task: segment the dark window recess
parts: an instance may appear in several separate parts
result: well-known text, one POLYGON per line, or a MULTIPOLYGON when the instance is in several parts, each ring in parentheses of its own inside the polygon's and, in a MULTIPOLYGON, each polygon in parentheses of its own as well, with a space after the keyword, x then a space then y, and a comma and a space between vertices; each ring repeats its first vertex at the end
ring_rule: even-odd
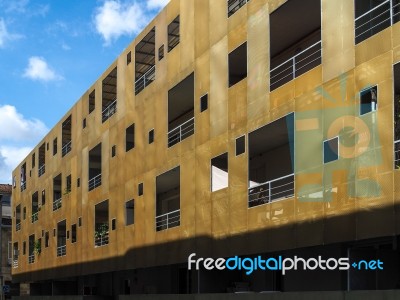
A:
POLYGON ((24 207, 23 210, 23 220, 27 219, 26 218, 26 207, 24 207))
POLYGON ((43 238, 44 234, 44 230, 43 229, 41 235, 43 238))
POLYGON ((82 225, 82 219, 80 216, 78 219, 78 226, 81 227, 82 225))
POLYGON ((334 138, 327 140, 326 139, 323 143, 323 153, 324 163, 328 163, 333 161, 338 160, 339 156, 339 139, 338 137, 334 137, 334 138))
POLYGON ((76 228, 77 228, 76 224, 73 224, 71 227, 71 243, 75 243, 77 240, 77 235, 76 228))
POLYGON ((216 157, 212 158, 211 163, 211 190, 212 192, 220 190, 228 187, 228 153, 224 153, 216 157))
POLYGON ((66 187, 65 194, 69 193, 70 191, 71 193, 72 183, 71 174, 70 176, 69 174, 66 178, 66 187))
POLYGON ((127 57, 127 64, 128 66, 131 62, 131 52, 128 52, 127 57))
POLYGON ((57 139, 56 137, 53 141, 53 155, 56 155, 57 153, 57 139))
POLYGON ((102 124, 106 121, 117 112, 117 66, 102 80, 102 124))
POLYGON ((378 94, 377 86, 373 86, 360 92, 360 115, 362 115, 377 110, 378 94))
POLYGON ((159 61, 163 59, 164 57, 164 45, 163 45, 159 47, 158 52, 158 59, 159 61))
POLYGON ((114 217, 111 221, 111 230, 115 230, 116 228, 116 220, 114 217))
POLYGON ((71 151, 72 147, 72 116, 70 115, 62 124, 62 152, 61 150, 62 157, 63 157, 71 151))
POLYGON ((203 95, 200 99, 200 112, 202 112, 208 109, 208 94, 203 95))
POLYGON ((45 205, 46 199, 46 195, 45 190, 42 190, 42 199, 41 203, 42 201, 42 206, 45 205))
POLYGON ((56 229, 53 229, 53 235, 55 238, 56 234, 56 229))
POLYGON ((244 153, 245 153, 245 136, 242 136, 236 139, 236 156, 240 155, 244 153))
POLYGON ((394 65, 393 75, 394 87, 394 123, 394 165, 395 169, 400 170, 400 63, 398 63, 394 65))
POLYGON ((168 26, 168 52, 169 52, 179 44, 180 40, 180 16, 177 16, 168 26))
POLYGON ((113 145, 112 148, 112 152, 111 150, 112 154, 111 152, 112 157, 115 157, 116 155, 116 145, 113 145))
POLYGON ((247 42, 246 42, 231 52, 228 57, 229 77, 229 87, 233 86, 234 85, 242 80, 247 77, 247 42))
POLYGON ((142 196, 143 194, 143 183, 139 183, 138 186, 138 196, 142 196))
POLYGON ((26 253, 26 241, 24 241, 23 244, 23 255, 27 254, 26 253))
POLYGON ((134 201, 133 199, 128 201, 125 204, 125 223, 127 226, 130 225, 134 224, 134 201))
POLYGON ((46 232, 45 235, 45 246, 46 248, 49 247, 49 232, 46 232))
POLYGON ((86 118, 84 118, 83 121, 83 128, 86 128, 86 118))
POLYGON ((99 144, 89 151, 89 173, 88 190, 90 191, 100 186, 101 184, 101 170, 102 166, 101 162, 102 160, 102 156, 101 143, 99 144))
POLYGON ((77 181, 77 187, 80 187, 80 178, 78 178, 77 181))
POLYGON ((93 90, 89 95, 89 99, 88 103, 89 115, 95 108, 95 90, 93 90))
POLYGON ((134 148, 135 144, 135 124, 133 124, 126 128, 126 152, 134 148))
POLYGON ((239 9, 243 6, 248 2, 251 0, 228 0, 228 17, 229 17, 239 10, 239 9))
POLYGON ((36 156, 34 152, 32 155, 32 170, 35 166, 36 156))
POLYGON ((66 233, 66 239, 69 239, 70 233, 68 230, 66 233))
POLYGON ((138 94, 155 80, 156 73, 155 60, 156 51, 155 46, 155 27, 153 27, 145 37, 136 45, 135 50, 135 94, 138 94))
POLYGON ((148 138, 149 144, 152 144, 154 141, 154 129, 153 129, 149 131, 148 138))
POLYGON ((49 143, 47 143, 47 152, 49 149, 49 143))

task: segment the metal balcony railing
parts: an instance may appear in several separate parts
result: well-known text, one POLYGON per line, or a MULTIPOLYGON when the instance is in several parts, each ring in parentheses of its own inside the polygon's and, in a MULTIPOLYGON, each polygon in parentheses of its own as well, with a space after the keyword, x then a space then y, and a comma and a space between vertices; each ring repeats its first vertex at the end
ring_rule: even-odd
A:
POLYGON ((21 228, 21 223, 17 223, 16 226, 16 231, 19 231, 21 228))
POLYGON ((69 141, 69 142, 65 144, 62 148, 62 156, 64 156, 71 151, 72 147, 72 141, 69 141))
POLYGON ((18 259, 14 259, 12 264, 13 268, 18 268, 18 259))
POLYGON ((115 98, 113 102, 106 107, 102 112, 102 121, 103 123, 113 115, 116 113, 117 109, 117 99, 115 98))
POLYGON ((37 220, 38 222, 39 217, 38 216, 38 212, 34 212, 36 213, 33 213, 31 219, 32 221, 30 222, 35 223, 37 220))
POLYGON ((61 197, 53 201, 53 211, 60 209, 62 206, 62 199, 61 197))
POLYGON ((355 43, 357 44, 379 32, 392 25, 400 20, 400 3, 395 3, 398 1, 392 0, 386 0, 355 19, 355 43))
POLYGON ((45 164, 44 164, 40 166, 38 170, 38 176, 41 177, 45 172, 45 164))
POLYGON ((396 169, 400 169, 400 140, 398 140, 394 142, 394 168, 396 169))
POLYGON ((25 190, 26 188, 26 181, 22 181, 24 182, 21 182, 21 192, 25 190))
POLYGON ((289 198, 294 196, 294 173, 289 175, 285 176, 251 187, 248 190, 248 206, 252 207, 268 203, 284 198, 289 198))
POLYGON ((30 264, 35 262, 35 256, 36 255, 32 254, 28 256, 28 263, 30 264))
POLYGON ((101 234, 97 236, 96 235, 94 239, 95 247, 99 247, 105 245, 107 245, 109 242, 109 233, 108 231, 103 234, 101 234))
POLYGON ((57 257, 65 256, 66 254, 66 245, 61 245, 63 246, 58 246, 57 249, 57 257))
POLYGON ((135 82, 135 95, 136 95, 141 92, 144 88, 151 84, 155 79, 155 65, 154 65, 144 74, 138 79, 135 82))
POLYGON ((228 0, 228 17, 230 17, 232 15, 248 2, 251 0, 228 0))
POLYGON ((322 55, 321 48, 321 41, 319 41, 305 49, 274 68, 270 72, 270 91, 271 91, 294 79, 317 66, 321 64, 321 59, 322 55))
POLYGON ((160 215, 155 217, 156 227, 156 231, 166 230, 166 229, 178 226, 180 225, 180 209, 160 215))
POLYGON ((90 191, 96 188, 101 185, 101 179, 102 181, 101 174, 102 173, 99 174, 94 177, 90 179, 89 179, 88 183, 88 187, 89 191, 90 191))
POLYGON ((194 133, 194 125, 195 125, 194 121, 194 117, 186 121, 177 127, 168 132, 168 147, 171 147, 194 133))

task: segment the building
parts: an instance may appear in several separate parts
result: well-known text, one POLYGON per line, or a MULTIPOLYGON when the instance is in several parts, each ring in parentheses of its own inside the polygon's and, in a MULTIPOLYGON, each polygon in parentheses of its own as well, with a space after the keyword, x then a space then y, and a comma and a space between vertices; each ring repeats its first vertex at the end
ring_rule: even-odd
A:
POLYGON ((15 287, 11 285, 11 268, 13 255, 12 252, 11 227, 12 222, 11 205, 11 200, 12 186, 8 184, 0 184, 0 206, 1 224, 0 222, 1 230, 0 237, 1 251, 0 262, 1 260, 0 283, 1 287, 6 286, 6 294, 2 289, 1 299, 10 298, 11 287, 15 287))
POLYGON ((171 0, 42 140, 13 172, 13 238, 14 256, 13 281, 30 283, 30 295, 110 295, 160 293, 220 293, 244 291, 295 291, 391 290, 399 287, 400 173, 400 131, 398 126, 400 90, 400 44, 399 1, 329 0, 231 0, 227 1, 171 0), (335 270, 293 271, 284 275, 279 271, 258 271, 246 276, 245 270, 188 270, 188 256, 194 252, 197 257, 226 258, 234 256, 335 257, 349 257, 350 261, 379 260, 385 263, 383 270, 335 270))

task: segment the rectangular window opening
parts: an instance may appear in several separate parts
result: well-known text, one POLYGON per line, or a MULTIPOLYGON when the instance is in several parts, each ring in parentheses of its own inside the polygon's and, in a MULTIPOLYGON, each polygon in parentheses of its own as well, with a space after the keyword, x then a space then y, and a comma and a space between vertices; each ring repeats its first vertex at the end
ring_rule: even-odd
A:
POLYGON ((101 143, 99 144, 89 151, 89 173, 88 190, 90 191, 100 186, 102 181, 102 174, 101 176, 102 168, 102 154, 101 143))
POLYGON ((137 95, 155 80, 156 73, 155 72, 156 68, 155 63, 155 35, 156 31, 154 26, 145 37, 136 45, 135 50, 135 94, 137 95))
POLYGON ((180 40, 180 16, 178 15, 168 26, 168 52, 169 52, 173 49, 179 44, 180 40))
POLYGON ((134 224, 134 200, 130 200, 125 203, 125 216, 126 226, 134 224))
POLYGON ((95 90, 93 90, 89 95, 88 108, 89 114, 95 110, 95 90))
POLYGON ((126 152, 134 148, 135 144, 135 125, 134 123, 127 128, 126 129, 125 142, 126 140, 126 152))
POLYGON ((245 136, 241 136, 236 139, 235 144, 236 156, 238 156, 244 153, 245 153, 245 136))
POLYGON ((115 67, 104 79, 102 82, 102 124, 106 121, 117 112, 117 67, 115 67))
POLYGON ((109 243, 109 202, 110 201, 106 200, 104 201, 99 203, 95 205, 95 224, 94 241, 95 247, 98 247, 106 245, 109 243))
POLYGON ((203 95, 200 99, 200 112, 202 112, 208 109, 208 94, 203 95))
POLYGON ((72 147, 72 116, 70 115, 62 124, 62 155, 63 157, 71 151, 72 147))
POLYGON ((231 52, 228 57, 229 79, 229 87, 233 86, 234 85, 247 77, 247 42, 246 42, 231 52))
POLYGON ((214 192, 228 187, 228 153, 224 153, 216 157, 212 158, 211 163, 211 191, 214 192))
POLYGON ((378 107, 378 90, 377 86, 372 86, 374 87, 367 88, 360 92, 360 115, 362 115, 371 112, 376 111, 378 107))

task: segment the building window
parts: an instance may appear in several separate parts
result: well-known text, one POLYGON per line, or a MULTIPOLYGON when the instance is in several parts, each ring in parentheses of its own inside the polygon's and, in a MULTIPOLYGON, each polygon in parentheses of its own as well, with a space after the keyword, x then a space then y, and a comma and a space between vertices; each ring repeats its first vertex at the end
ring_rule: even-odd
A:
POLYGON ((368 88, 360 92, 360 115, 362 115, 377 110, 377 104, 378 93, 377 86, 373 86, 373 87, 368 88))
POLYGON ((158 52, 158 59, 159 61, 163 59, 164 57, 164 45, 163 45, 159 47, 158 52))
POLYGON ((242 136, 237 138, 235 144, 236 152, 236 156, 238 156, 244 153, 245 153, 245 135, 242 136))
POLYGON ((86 118, 84 118, 82 123, 84 124, 82 124, 83 128, 86 128, 86 118))
POLYGON ((78 226, 81 227, 82 225, 82 219, 80 216, 78 219, 78 226))
POLYGON ((80 185, 80 178, 78 178, 77 181, 77 186, 79 189, 80 185))
POLYGON ((180 18, 178 15, 168 26, 168 52, 169 52, 179 44, 180 40, 180 18))
POLYGON ((65 189, 64 194, 67 194, 71 192, 72 184, 71 174, 70 176, 69 174, 66 178, 66 191, 65 189))
POLYGON ((71 243, 75 243, 77 241, 76 224, 73 224, 71 227, 71 243))
POLYGON ((56 137, 53 141, 53 156, 57 154, 57 139, 56 137))
POLYGON ((233 86, 234 85, 242 80, 247 77, 247 42, 246 42, 231 52, 228 57, 229 77, 229 87, 233 86))
POLYGON ((128 52, 127 55, 127 64, 128 66, 131 62, 131 52, 128 52))
POLYGON ((35 166, 36 159, 36 155, 34 152, 32 155, 32 170, 35 166))
POLYGON ((154 129, 151 129, 149 132, 148 136, 148 140, 149 144, 152 144, 154 141, 154 129))
POLYGON ((115 230, 116 228, 116 220, 114 217, 111 221, 111 230, 115 230))
POLYGON ((46 201, 46 195, 45 190, 42 190, 41 200, 42 206, 44 206, 46 201))
POLYGON ((135 124, 133 124, 126 128, 126 152, 134 148, 135 144, 135 124))
POLYGON ((200 112, 202 112, 208 109, 208 94, 203 95, 200 99, 200 112))
POLYGON ((93 110, 94 112, 95 106, 95 90, 93 90, 89 95, 88 107, 89 113, 90 114, 93 110))
POLYGON ((126 226, 134 224, 134 200, 130 200, 125 203, 125 216, 126 226))
POLYGON ((94 241, 95 247, 98 247, 109 244, 109 202, 110 201, 106 200, 102 202, 95 205, 95 224, 94 241))
POLYGON ((100 186, 102 177, 101 176, 101 172, 102 165, 101 167, 102 156, 101 143, 99 144, 89 151, 89 173, 88 190, 90 191, 100 186))
POLYGON ((63 157, 71 151, 72 147, 72 116, 70 115, 62 124, 62 157, 63 157))
POLYGON ((23 244, 23 255, 27 254, 26 253, 26 241, 24 241, 23 244))
POLYGON ((250 0, 228 0, 228 18, 236 12, 250 0))
POLYGON ((116 156, 116 145, 113 145, 112 147, 111 156, 114 157, 116 156))
POLYGON ((323 157, 324 163, 328 163, 333 161, 338 160, 339 156, 339 137, 334 137, 334 138, 327 140, 326 139, 323 143, 323 157))
POLYGON ((106 121, 117 112, 117 67, 115 67, 104 79, 102 82, 102 124, 106 121))
POLYGON ((214 158, 211 161, 211 191, 214 192, 224 188, 228 187, 228 153, 224 153, 214 158))
POLYGON ((148 86, 154 81, 156 76, 155 55, 156 50, 155 45, 155 27, 153 27, 145 37, 136 45, 135 50, 135 95, 139 94, 140 92, 148 86))
POLYGON ((394 83, 394 168, 398 170, 400 170, 400 63, 397 63, 394 67, 393 73, 394 83))
POLYGON ((139 183, 138 186, 138 196, 142 196, 143 194, 143 183, 139 183))
POLYGON ((27 219, 26 218, 26 207, 24 207, 23 210, 23 220, 27 219))
POLYGON ((49 233, 48 230, 45 234, 45 248, 49 247, 49 233))

